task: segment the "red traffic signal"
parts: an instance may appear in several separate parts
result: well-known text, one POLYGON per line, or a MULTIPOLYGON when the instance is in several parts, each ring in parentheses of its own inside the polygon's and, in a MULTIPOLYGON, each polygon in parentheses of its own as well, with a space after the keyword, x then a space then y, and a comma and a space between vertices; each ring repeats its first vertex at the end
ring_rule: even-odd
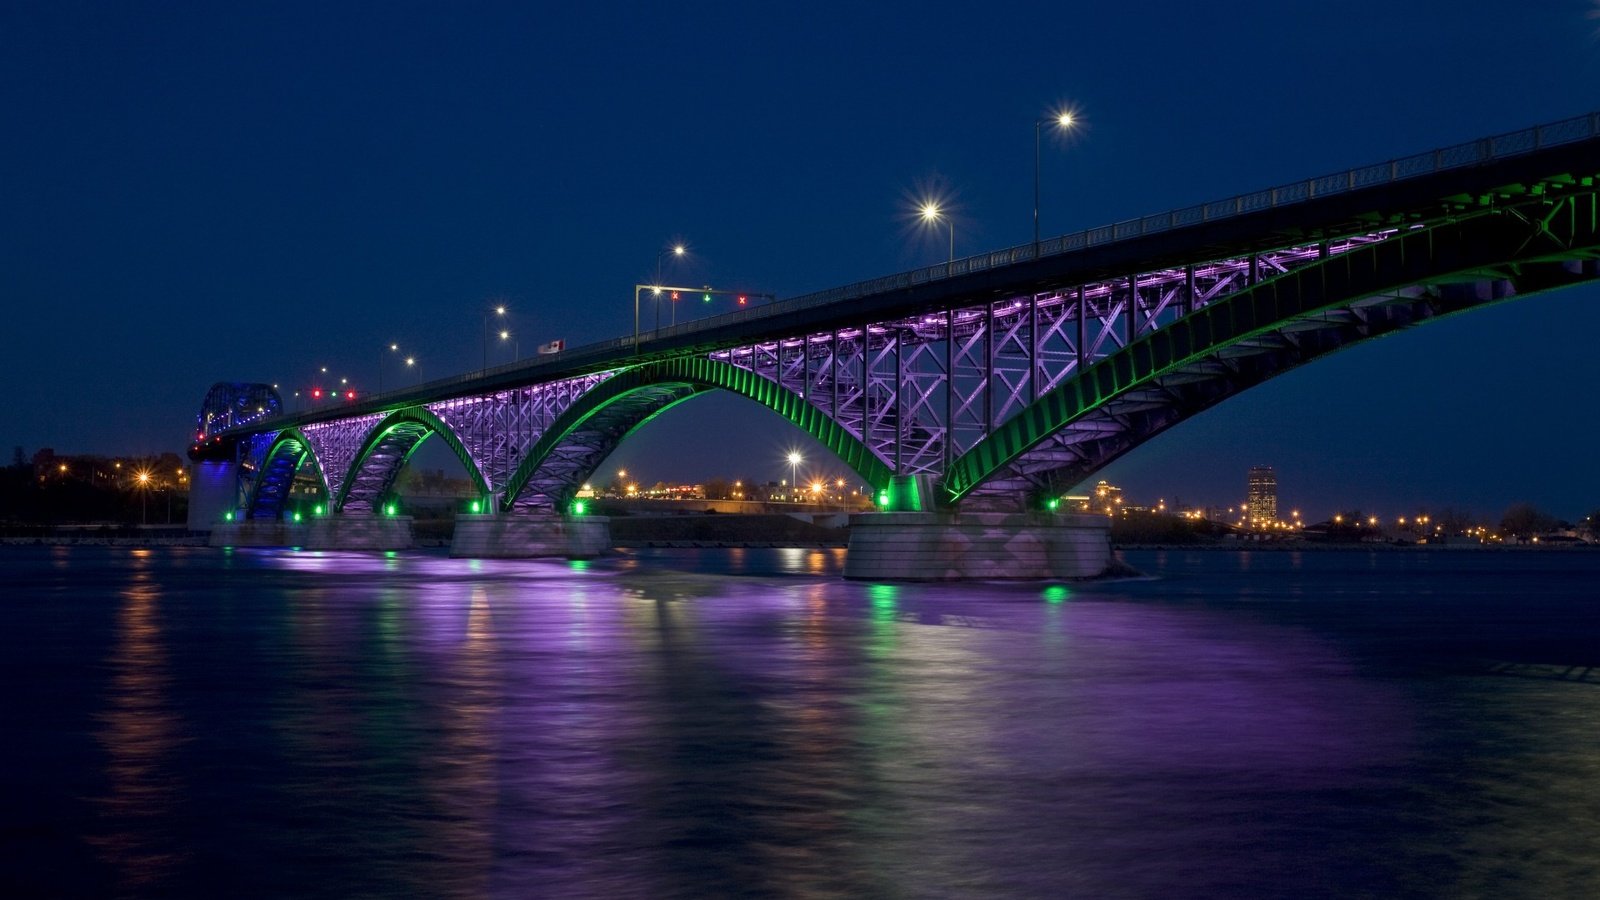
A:
POLYGON ((737 301, 739 305, 747 305, 747 297, 744 295, 738 295, 737 301))
POLYGON ((356 396, 356 392, 352 390, 346 392, 346 400, 354 400, 356 396))
POLYGON ((317 388, 312 390, 312 397, 315 399, 320 399, 323 393, 321 389, 317 388))

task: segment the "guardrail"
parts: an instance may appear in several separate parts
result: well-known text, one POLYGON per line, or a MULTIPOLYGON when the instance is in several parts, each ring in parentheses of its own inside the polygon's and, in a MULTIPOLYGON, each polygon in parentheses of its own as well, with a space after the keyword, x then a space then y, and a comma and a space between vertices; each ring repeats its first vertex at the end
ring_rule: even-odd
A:
POLYGON ((1477 165, 1600 136, 1600 111, 1589 114, 1292 183, 1154 215, 1127 220, 1045 240, 1002 249, 802 295, 752 308, 725 313, 670 327, 579 346, 531 363, 519 362, 471 372, 369 397, 369 402, 410 393, 443 391, 487 377, 546 367, 563 367, 658 339, 685 335, 740 322, 752 321, 1079 250, 1376 186, 1477 165))

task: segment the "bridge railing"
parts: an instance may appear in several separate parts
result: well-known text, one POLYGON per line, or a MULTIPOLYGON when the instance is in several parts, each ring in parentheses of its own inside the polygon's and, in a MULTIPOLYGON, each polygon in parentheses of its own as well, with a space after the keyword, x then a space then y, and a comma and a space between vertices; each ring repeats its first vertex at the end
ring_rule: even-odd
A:
POLYGON ((442 391, 486 377, 551 366, 565 367, 589 358, 602 358, 647 342, 804 310, 1032 260, 1330 196, 1530 153, 1545 148, 1600 137, 1600 111, 1580 116, 1275 187, 1089 229, 1083 231, 845 285, 650 331, 588 344, 530 362, 521 361, 492 368, 476 370, 379 395, 371 399, 442 391))

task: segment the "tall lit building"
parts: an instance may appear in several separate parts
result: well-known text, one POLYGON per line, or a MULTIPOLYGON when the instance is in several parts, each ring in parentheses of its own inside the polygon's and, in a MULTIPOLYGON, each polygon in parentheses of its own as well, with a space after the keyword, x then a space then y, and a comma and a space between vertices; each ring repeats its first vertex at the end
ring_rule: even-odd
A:
POLYGON ((1248 521, 1253 524, 1258 522, 1269 523, 1277 521, 1277 487, 1275 473, 1271 466, 1255 466, 1250 468, 1248 475, 1246 510, 1248 521))

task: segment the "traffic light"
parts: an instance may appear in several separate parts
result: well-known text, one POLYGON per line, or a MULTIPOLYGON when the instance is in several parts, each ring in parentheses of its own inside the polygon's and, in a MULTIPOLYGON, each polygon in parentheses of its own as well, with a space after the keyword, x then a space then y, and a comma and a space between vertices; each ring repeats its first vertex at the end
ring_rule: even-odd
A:
POLYGON ((356 396, 356 392, 352 390, 346 392, 346 400, 354 400, 356 396))
POLYGON ((312 389, 312 397, 315 399, 321 399, 323 393, 320 388, 312 389))
POLYGON ((712 296, 709 292, 703 295, 703 303, 710 303, 712 300, 712 296))

